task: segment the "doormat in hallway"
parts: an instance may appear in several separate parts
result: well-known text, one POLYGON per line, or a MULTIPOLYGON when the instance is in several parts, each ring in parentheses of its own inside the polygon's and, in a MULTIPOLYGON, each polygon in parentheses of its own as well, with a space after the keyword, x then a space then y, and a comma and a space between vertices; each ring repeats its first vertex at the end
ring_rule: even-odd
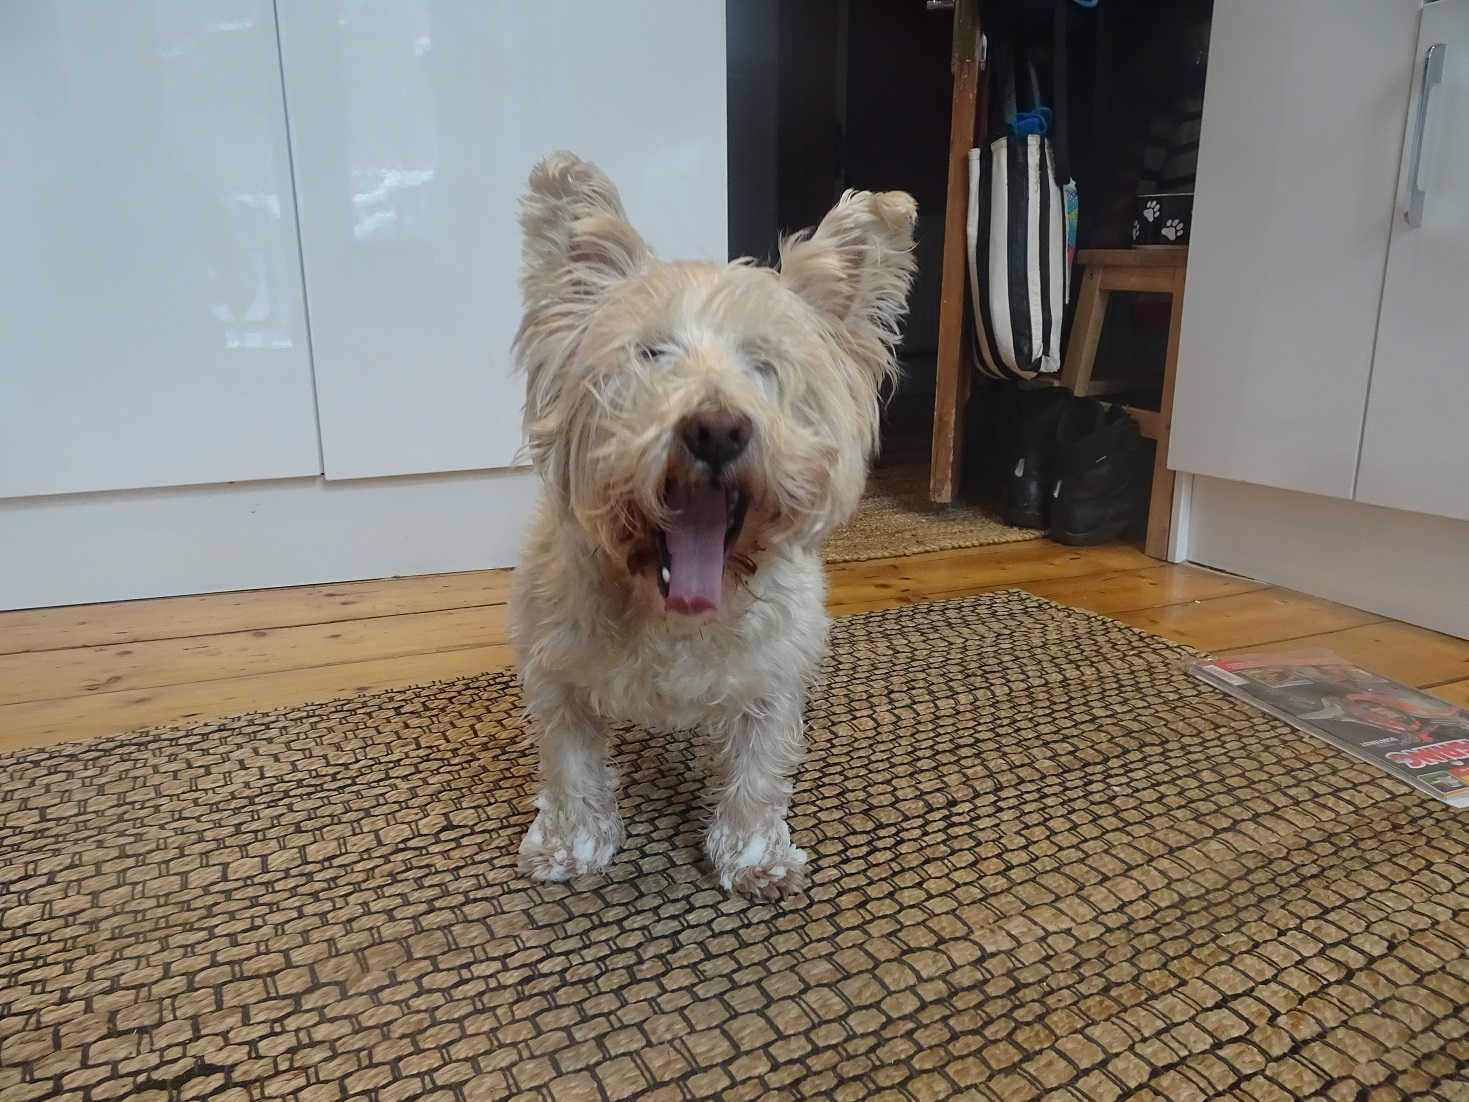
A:
POLYGON ((808 896, 778 907, 725 898, 699 864, 699 770, 688 738, 626 730, 620 745, 628 844, 608 873, 567 885, 534 886, 513 873, 515 848, 528 820, 533 777, 512 676, 500 673, 344 701, 10 754, 0 771, 0 1099, 288 1099, 929 1099, 1462 1098, 1469 1094, 1469 819, 1183 675, 1180 649, 1116 623, 1010 591, 841 620, 822 684, 810 706, 811 753, 795 794, 792 831, 814 860, 808 896))
POLYGON ((938 507, 929 500, 927 465, 920 464, 876 468, 870 476, 862 502, 852 518, 832 534, 823 551, 827 563, 849 562, 1036 539, 1045 535, 1042 531, 1009 526, 983 506, 967 502, 938 507))

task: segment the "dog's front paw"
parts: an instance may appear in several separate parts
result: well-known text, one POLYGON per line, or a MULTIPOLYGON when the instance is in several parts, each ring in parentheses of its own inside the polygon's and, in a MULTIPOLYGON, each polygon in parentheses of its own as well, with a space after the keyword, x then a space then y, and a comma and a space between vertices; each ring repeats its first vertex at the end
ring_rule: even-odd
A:
POLYGON ((519 850, 518 867, 522 873, 540 881, 563 881, 605 868, 622 844, 625 830, 617 813, 604 813, 585 808, 570 811, 549 805, 541 798, 536 801, 539 813, 524 837, 519 850))
POLYGON ((722 888, 753 898, 774 901, 797 894, 804 889, 807 858, 804 852, 791 844, 788 828, 783 820, 777 820, 758 831, 735 831, 718 823, 711 829, 707 841, 707 850, 722 888))
POLYGON ((747 866, 736 871, 725 887, 750 898, 776 901, 802 892, 805 884, 805 854, 800 849, 791 849, 789 858, 779 864, 747 866))

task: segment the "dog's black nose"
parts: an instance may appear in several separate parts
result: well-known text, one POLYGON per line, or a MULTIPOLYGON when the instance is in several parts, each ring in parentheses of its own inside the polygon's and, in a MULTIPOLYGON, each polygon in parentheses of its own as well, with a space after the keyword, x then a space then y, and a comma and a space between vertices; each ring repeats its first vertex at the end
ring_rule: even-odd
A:
POLYGON ((696 413, 686 418, 680 425, 680 436, 685 446, 693 457, 706 463, 715 471, 737 458, 747 447, 752 431, 750 418, 742 413, 720 410, 696 413))

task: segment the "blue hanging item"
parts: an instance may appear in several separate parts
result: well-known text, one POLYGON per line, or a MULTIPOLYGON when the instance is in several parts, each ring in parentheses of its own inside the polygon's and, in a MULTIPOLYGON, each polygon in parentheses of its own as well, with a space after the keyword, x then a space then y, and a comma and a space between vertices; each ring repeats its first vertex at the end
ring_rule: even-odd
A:
POLYGON ((1034 135, 1044 137, 1050 134, 1052 125, 1052 112, 1050 108, 1039 106, 1032 109, 1018 112, 1008 120, 1007 128, 1012 137, 1019 137, 1034 135))

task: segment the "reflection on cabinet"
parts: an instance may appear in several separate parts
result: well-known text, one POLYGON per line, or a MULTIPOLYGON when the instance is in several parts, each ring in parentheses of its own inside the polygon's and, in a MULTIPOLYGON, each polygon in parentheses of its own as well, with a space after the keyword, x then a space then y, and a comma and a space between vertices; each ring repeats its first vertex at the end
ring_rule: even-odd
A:
POLYGON ((289 107, 326 476, 344 478, 507 466, 518 460, 522 388, 510 370, 509 348, 519 314, 516 205, 531 164, 555 149, 568 148, 600 163, 620 186, 631 217, 655 247, 676 254, 724 257, 726 243, 724 8, 715 0, 512 3, 279 0, 282 59, 289 107))
POLYGON ((274 23, 270 0, 209 0, 161 5, 32 0, 0 5, 0 163, 0 236, 5 243, 0 292, 0 497, 308 475, 321 471, 274 23))

